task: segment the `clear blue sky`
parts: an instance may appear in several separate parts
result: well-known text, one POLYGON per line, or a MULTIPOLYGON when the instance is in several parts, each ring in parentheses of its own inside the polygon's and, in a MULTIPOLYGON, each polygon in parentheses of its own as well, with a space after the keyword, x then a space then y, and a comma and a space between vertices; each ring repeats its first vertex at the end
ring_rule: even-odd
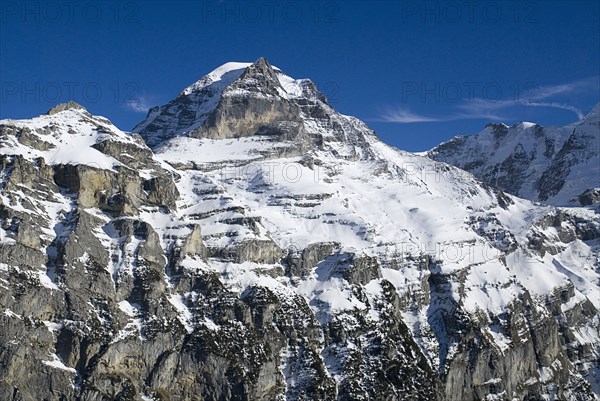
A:
POLYGON ((165 103, 198 78, 226 61, 253 61, 262 56, 295 78, 311 78, 340 112, 356 116, 367 122, 385 141, 400 148, 413 151, 426 149, 454 135, 479 132, 488 121, 502 121, 509 124, 524 120, 552 126, 576 121, 581 113, 587 113, 599 99, 600 51, 600 7, 597 1, 451 2, 385 1, 354 2, 350 1, 222 1, 211 2, 107 1, 62 2, 1 1, 0 40, 0 118, 27 118, 43 113, 53 105, 73 98, 94 113, 109 117, 120 129, 128 130, 145 117, 146 107, 165 103))

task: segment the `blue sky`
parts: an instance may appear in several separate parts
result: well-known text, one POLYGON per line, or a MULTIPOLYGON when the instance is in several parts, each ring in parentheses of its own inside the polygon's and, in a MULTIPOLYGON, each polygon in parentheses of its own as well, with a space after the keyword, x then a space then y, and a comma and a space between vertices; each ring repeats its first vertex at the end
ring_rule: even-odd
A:
POLYGON ((356 116, 367 122, 385 141, 404 150, 424 150, 457 134, 477 133, 488 121, 501 121, 510 124, 524 120, 547 125, 568 124, 589 111, 600 98, 600 5, 594 1, 453 2, 385 1, 212 1, 140 1, 28 2, 0 1, 0 118, 29 118, 42 113, 57 103, 73 99, 85 105, 92 113, 107 116, 121 129, 128 130, 144 118, 147 107, 167 103, 185 87, 226 61, 253 61, 262 56, 295 78, 311 78, 340 112, 356 116))

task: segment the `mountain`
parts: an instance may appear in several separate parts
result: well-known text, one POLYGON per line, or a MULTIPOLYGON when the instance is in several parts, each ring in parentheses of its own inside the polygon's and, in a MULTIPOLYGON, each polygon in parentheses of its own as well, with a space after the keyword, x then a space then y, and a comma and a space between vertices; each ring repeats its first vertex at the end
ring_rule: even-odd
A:
POLYGON ((183 90, 178 97, 164 106, 152 108, 146 119, 134 128, 133 132, 140 133, 151 147, 155 147, 170 138, 180 136, 184 131, 188 137, 218 139, 239 137, 241 131, 245 135, 258 134, 257 130, 261 129, 260 135, 272 135, 284 133, 291 135, 304 128, 298 119, 299 109, 304 102, 311 102, 311 107, 320 107, 314 100, 318 99, 326 103, 325 97, 317 91, 315 85, 309 80, 295 80, 287 76, 277 68, 271 67, 265 59, 261 59, 254 63, 226 63, 183 90))
POLYGON ((0 393, 8 400, 406 400, 598 399, 600 393, 599 282, 600 217, 593 208, 559 208, 536 204, 485 185, 464 170, 387 146, 362 121, 336 112, 310 80, 294 80, 262 58, 254 63, 226 63, 184 90, 175 100, 152 110, 131 136, 72 102, 31 120, 0 120, 2 170, 0 193, 0 308, 0 393))
POLYGON ((588 205, 600 201, 600 102, 584 119, 576 123, 562 127, 543 127, 534 123, 522 122, 509 127, 503 124, 488 124, 482 132, 472 136, 458 136, 431 149, 427 154, 432 159, 454 165, 470 172, 487 184, 498 187, 507 192, 524 198, 557 206, 571 206, 588 205))

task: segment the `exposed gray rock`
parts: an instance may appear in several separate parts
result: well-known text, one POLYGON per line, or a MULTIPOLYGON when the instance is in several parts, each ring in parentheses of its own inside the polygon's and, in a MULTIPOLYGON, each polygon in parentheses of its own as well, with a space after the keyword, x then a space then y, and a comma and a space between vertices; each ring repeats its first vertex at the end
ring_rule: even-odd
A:
POLYGON ((583 206, 589 206, 594 204, 600 201, 600 188, 591 188, 586 190, 580 194, 578 196, 579 203, 583 206))
POLYGON ((379 262, 377 258, 363 255, 358 256, 356 255, 352 255, 349 260, 342 260, 340 264, 336 269, 337 274, 338 273, 351 284, 360 285, 364 285, 368 283, 372 280, 378 279, 382 277, 379 262))
POLYGON ((83 111, 88 111, 82 106, 74 101, 69 101, 66 103, 62 103, 52 108, 45 114, 50 115, 51 115, 59 113, 66 110, 71 110, 73 109, 83 111))
POLYGON ((289 267, 286 271, 287 274, 291 276, 298 276, 302 277, 308 275, 316 265, 334 252, 340 245, 336 243, 314 243, 301 250, 295 249, 294 248, 290 249, 286 259, 286 262, 289 267))
POLYGON ((184 242, 181 248, 181 256, 190 255, 199 255, 206 258, 206 250, 202 241, 201 226, 196 224, 197 225, 193 225, 191 233, 184 239, 184 242))
POLYGON ((257 263, 270 264, 276 263, 280 261, 282 256, 282 251, 276 243, 271 240, 253 240, 243 241, 227 248, 223 249, 209 249, 209 256, 217 256, 238 263, 249 261, 257 263))

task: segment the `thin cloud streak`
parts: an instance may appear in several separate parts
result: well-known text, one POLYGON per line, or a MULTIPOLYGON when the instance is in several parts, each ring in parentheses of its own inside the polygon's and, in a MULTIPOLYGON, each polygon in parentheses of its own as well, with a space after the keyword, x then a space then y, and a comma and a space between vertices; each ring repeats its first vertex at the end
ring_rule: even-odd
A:
POLYGON ((517 98, 508 100, 492 100, 480 98, 474 98, 467 102, 455 106, 456 112, 435 117, 416 113, 405 107, 400 107, 394 110, 389 109, 382 113, 375 121, 397 123, 441 122, 457 120, 478 119, 501 120, 509 120, 510 118, 500 116, 499 112, 505 108, 522 106, 531 107, 543 107, 560 109, 570 111, 577 115, 579 121, 586 116, 579 108, 562 102, 552 101, 551 97, 570 95, 598 89, 600 76, 598 76, 563 84, 543 86, 536 88, 532 88, 524 99, 517 98))
POLYGON ((477 116, 487 113, 492 113, 501 109, 518 106, 541 107, 555 108, 570 111, 576 114, 580 121, 585 115, 581 110, 574 106, 557 102, 549 102, 529 100, 501 100, 492 102, 484 99, 478 98, 466 104, 459 105, 458 107, 466 113, 465 115, 476 116, 473 118, 481 118, 477 116))
POLYGON ((480 119, 501 120, 505 118, 491 112, 491 110, 482 110, 479 112, 468 112, 456 113, 449 115, 443 115, 438 117, 434 117, 416 113, 404 108, 400 107, 393 110, 389 109, 384 112, 379 118, 372 120, 377 122, 400 123, 438 122, 471 119, 480 119))
POLYGON ((419 114, 411 112, 407 109, 403 108, 399 108, 395 110, 387 109, 379 119, 383 122, 409 123, 422 122, 427 122, 444 121, 440 119, 419 114))
POLYGON ((570 111, 577 114, 579 120, 582 120, 586 115, 579 109, 573 106, 566 104, 554 102, 522 102, 521 104, 528 106, 539 107, 545 107, 556 108, 570 111))
POLYGON ((563 84, 543 86, 538 88, 533 88, 529 96, 532 101, 546 99, 552 96, 576 93, 585 91, 591 88, 597 88, 599 84, 599 78, 598 76, 563 84))

